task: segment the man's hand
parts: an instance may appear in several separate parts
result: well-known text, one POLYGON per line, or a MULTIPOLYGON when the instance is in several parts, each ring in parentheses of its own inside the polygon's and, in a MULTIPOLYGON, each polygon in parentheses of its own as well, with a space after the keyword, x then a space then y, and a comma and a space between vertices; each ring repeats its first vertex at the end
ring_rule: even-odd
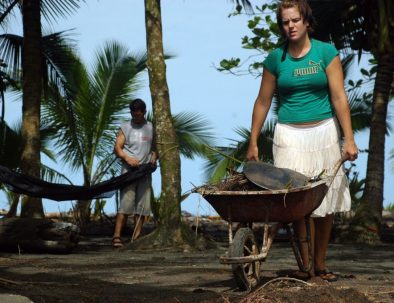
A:
POLYGON ((129 156, 126 155, 124 159, 124 160, 129 166, 134 167, 138 167, 140 163, 139 160, 133 157, 129 156))
POLYGON ((157 159, 157 153, 153 151, 151 153, 151 158, 150 162, 152 165, 156 165, 157 159))

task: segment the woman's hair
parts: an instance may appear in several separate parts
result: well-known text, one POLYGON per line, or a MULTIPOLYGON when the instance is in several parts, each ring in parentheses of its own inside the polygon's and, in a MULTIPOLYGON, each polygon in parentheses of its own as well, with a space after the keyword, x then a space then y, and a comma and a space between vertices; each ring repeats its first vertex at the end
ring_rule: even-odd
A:
POLYGON ((276 16, 277 16, 277 23, 281 31, 283 37, 285 38, 285 34, 283 30, 282 15, 282 11, 285 9, 296 7, 299 11, 302 18, 303 18, 303 22, 308 22, 309 26, 308 27, 308 32, 309 34, 313 33, 316 22, 312 14, 312 10, 307 1, 308 0, 282 0, 278 5, 276 16))

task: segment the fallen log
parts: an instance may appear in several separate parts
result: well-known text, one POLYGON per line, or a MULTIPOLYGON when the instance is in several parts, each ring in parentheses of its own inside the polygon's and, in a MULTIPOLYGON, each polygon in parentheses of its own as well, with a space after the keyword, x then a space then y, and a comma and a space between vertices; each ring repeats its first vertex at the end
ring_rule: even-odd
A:
POLYGON ((80 231, 79 227, 73 224, 64 222, 56 222, 48 219, 28 218, 5 218, 0 220, 0 251, 24 252, 45 253, 71 253, 74 247, 78 244, 79 240, 80 231))

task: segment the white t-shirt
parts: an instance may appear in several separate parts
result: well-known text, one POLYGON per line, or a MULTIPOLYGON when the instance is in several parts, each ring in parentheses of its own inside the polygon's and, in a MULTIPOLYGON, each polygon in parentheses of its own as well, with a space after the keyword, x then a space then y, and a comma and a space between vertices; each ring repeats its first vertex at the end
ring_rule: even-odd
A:
POLYGON ((151 154, 153 137, 153 126, 151 122, 147 121, 143 124, 136 124, 131 121, 123 123, 120 127, 125 137, 125 143, 123 149, 127 154, 139 160, 141 164, 149 163, 151 158, 151 154))

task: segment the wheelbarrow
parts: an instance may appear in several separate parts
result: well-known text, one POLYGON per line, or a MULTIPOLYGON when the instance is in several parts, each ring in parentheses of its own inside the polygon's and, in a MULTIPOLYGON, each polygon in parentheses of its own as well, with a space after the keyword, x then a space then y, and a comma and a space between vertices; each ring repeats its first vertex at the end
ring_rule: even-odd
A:
POLYGON ((286 229, 298 265, 301 271, 309 272, 313 264, 313 254, 310 233, 309 219, 312 212, 320 206, 338 170, 346 159, 342 157, 335 166, 333 175, 319 180, 312 180, 301 187, 270 190, 222 191, 213 190, 209 187, 199 187, 195 191, 202 195, 213 207, 223 220, 228 222, 229 249, 228 254, 220 257, 220 264, 231 264, 234 277, 239 289, 249 291, 259 283, 261 263, 265 261, 278 230, 282 228, 286 229), (302 262, 300 250, 291 228, 291 223, 302 219, 306 220, 307 240, 309 252, 309 262, 307 267, 302 262), (252 229, 252 223, 263 223, 263 234, 261 247, 257 244, 255 235, 252 229), (237 223, 244 227, 239 228, 233 237, 233 223, 237 223))

